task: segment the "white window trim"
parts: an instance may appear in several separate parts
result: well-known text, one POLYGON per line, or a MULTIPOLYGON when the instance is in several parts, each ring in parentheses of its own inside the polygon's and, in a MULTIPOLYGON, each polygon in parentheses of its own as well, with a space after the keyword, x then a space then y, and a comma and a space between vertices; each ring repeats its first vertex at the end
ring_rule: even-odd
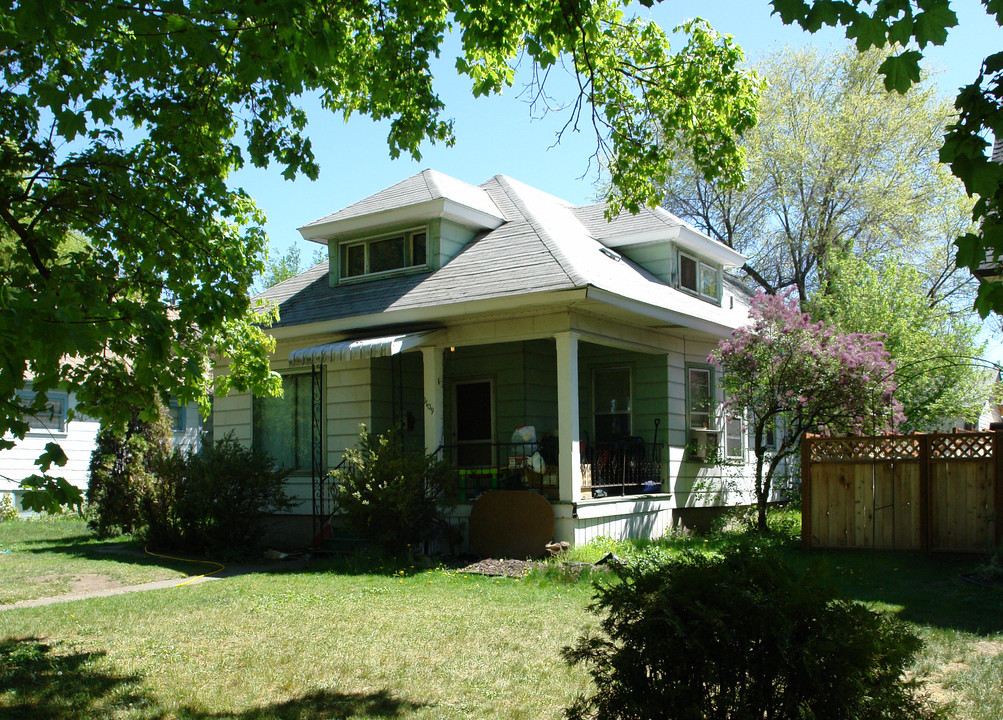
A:
MULTIPOLYGON (((337 258, 339 283, 348 283, 355 282, 425 269, 429 267, 430 245, 431 234, 428 225, 413 227, 397 231, 339 241, 337 248, 337 258), (368 271, 370 262, 369 245, 379 241, 402 237, 407 241, 415 235, 425 233, 425 262, 417 265, 408 265, 383 271, 373 272, 368 271), (364 263, 366 271, 361 274, 349 276, 345 275, 346 270, 345 256, 348 247, 362 245, 366 246, 364 263)), ((406 245, 406 252, 411 253, 410 245, 406 245)))
POLYGON ((722 271, 720 267, 703 261, 699 257, 679 248, 677 259, 677 280, 676 285, 678 289, 689 294, 715 304, 720 304, 722 293, 722 271), (682 284, 682 258, 690 259, 696 265, 696 289, 688 288, 682 284), (703 292, 702 276, 705 269, 714 274, 715 280, 716 295, 710 295, 703 292))
POLYGON ((720 431, 716 409, 719 405, 716 401, 716 387, 713 366, 693 363, 686 363, 685 370, 686 416, 687 430, 694 432, 716 433, 720 431), (690 371, 706 372, 708 376, 708 387, 712 405, 709 412, 699 414, 708 416, 707 426, 694 424, 693 415, 693 400, 690 382, 690 371))
POLYGON ((685 363, 686 431, 692 459, 702 462, 709 456, 715 456, 722 447, 724 431, 721 414, 721 405, 717 397, 717 383, 713 366, 700 363, 685 363), (693 418, 693 396, 690 383, 690 373, 694 370, 707 373, 709 385, 708 387, 711 403, 706 426, 695 426, 693 418))
POLYGON ((737 414, 729 415, 725 410, 722 404, 722 420, 721 424, 724 441, 724 456, 725 460, 742 460, 746 457, 748 446, 747 447, 748 429, 749 425, 747 411, 743 408, 737 414), (738 420, 739 426, 737 436, 728 434, 728 422, 738 420), (730 453, 732 449, 729 440, 736 437, 738 441, 737 454, 730 453))
MULTIPOLYGON (((32 416, 43 422, 53 422, 57 416, 61 427, 56 429, 44 427, 40 428, 29 426, 26 436, 37 436, 64 437, 68 434, 69 414, 69 393, 59 390, 52 390, 45 393, 49 402, 58 401, 62 403, 62 410, 58 415, 54 414, 51 421, 44 415, 32 416)), ((36 391, 25 389, 16 392, 17 397, 27 404, 31 403, 37 395, 36 391)), ((27 421, 28 414, 21 415, 27 421)))
POLYGON ((176 399, 170 399, 168 409, 178 408, 178 419, 176 424, 172 421, 172 431, 176 433, 184 433, 187 429, 187 407, 183 405, 176 399))

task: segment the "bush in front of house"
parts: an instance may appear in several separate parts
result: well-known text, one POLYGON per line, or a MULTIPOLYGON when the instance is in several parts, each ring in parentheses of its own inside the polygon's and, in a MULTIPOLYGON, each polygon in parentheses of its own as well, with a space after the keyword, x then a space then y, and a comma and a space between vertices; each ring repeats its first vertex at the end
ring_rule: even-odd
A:
POLYGON ((357 446, 346 451, 343 466, 333 472, 335 506, 342 516, 346 528, 357 535, 380 545, 389 553, 398 555, 424 542, 444 535, 448 531, 443 511, 456 502, 456 479, 447 464, 425 454, 423 449, 406 445, 397 429, 392 429, 383 434, 371 435, 363 425, 357 446))
POLYGON ((623 720, 630 718, 686 720, 799 720, 904 719, 940 717, 917 693, 916 682, 903 679, 903 672, 921 645, 899 620, 838 598, 811 572, 798 574, 784 565, 775 551, 744 545, 728 549, 718 556, 687 554, 660 562, 616 569, 616 578, 598 582, 591 610, 601 615, 600 632, 587 634, 563 652, 568 663, 586 665, 594 681, 592 694, 580 697, 565 713, 570 719, 623 720))
POLYGON ((172 434, 165 409, 159 399, 155 399, 153 405, 153 419, 144 419, 138 409, 133 409, 129 421, 121 424, 101 424, 90 459, 88 487, 86 494, 88 524, 91 530, 100 537, 108 537, 123 533, 132 533, 143 526, 142 507, 144 497, 153 483, 153 468, 171 453, 172 434))
POLYGON ((213 444, 204 442, 201 452, 176 450, 156 466, 156 476, 144 498, 143 509, 146 537, 153 546, 193 553, 202 553, 216 557, 237 557, 249 554, 258 549, 269 514, 287 509, 293 505, 284 488, 285 471, 276 467, 270 456, 241 444, 231 434, 213 444))

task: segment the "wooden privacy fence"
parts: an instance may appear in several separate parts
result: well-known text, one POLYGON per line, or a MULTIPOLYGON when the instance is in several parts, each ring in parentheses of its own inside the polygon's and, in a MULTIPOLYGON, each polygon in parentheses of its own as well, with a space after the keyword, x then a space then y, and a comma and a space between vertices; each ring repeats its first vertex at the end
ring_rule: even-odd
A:
POLYGON ((1003 507, 1003 431, 986 432, 944 433, 870 437, 805 437, 802 442, 802 541, 805 548, 858 548, 966 552, 983 552, 1000 544, 1003 525, 997 518, 998 509, 1003 507))

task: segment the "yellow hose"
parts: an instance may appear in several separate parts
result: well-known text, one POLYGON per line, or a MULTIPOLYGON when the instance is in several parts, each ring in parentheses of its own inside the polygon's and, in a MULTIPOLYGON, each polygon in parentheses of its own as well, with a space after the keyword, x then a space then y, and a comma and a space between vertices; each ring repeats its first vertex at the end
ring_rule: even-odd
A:
POLYGON ((184 558, 159 554, 151 552, 144 545, 144 552, 154 557, 176 561, 217 565, 217 569, 195 576, 191 577, 185 581, 174 586, 175 588, 184 586, 202 578, 212 575, 226 568, 223 564, 212 561, 195 560, 184 558))

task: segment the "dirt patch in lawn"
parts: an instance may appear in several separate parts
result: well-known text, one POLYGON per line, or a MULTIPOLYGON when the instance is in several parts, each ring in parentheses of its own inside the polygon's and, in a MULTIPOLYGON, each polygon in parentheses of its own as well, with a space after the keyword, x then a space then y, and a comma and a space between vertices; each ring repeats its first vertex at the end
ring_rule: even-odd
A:
POLYGON ((500 576, 516 578, 522 578, 539 563, 533 561, 509 559, 497 559, 487 558, 458 568, 459 572, 492 576, 500 576))
POLYGON ((978 656, 995 656, 1003 652, 1003 641, 995 640, 983 640, 972 644, 972 649, 978 656))
POLYGON ((74 594, 103 591, 123 587, 123 583, 106 575, 98 574, 46 574, 48 575, 30 576, 22 579, 26 582, 40 584, 51 583, 68 584, 68 594, 74 594))

